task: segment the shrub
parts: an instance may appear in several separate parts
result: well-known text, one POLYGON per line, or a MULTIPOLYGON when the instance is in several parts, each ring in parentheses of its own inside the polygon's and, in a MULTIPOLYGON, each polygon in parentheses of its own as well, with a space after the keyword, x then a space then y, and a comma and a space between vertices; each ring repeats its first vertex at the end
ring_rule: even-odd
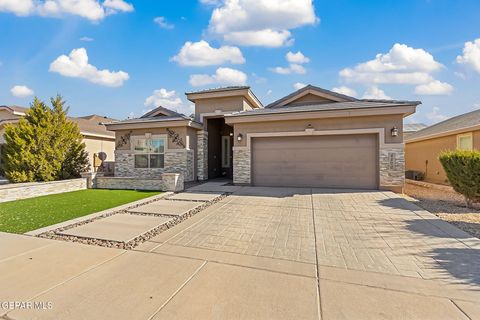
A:
POLYGON ((52 108, 50 108, 36 97, 25 117, 21 119, 17 125, 7 125, 5 129, 5 135, 6 144, 2 153, 5 176, 12 182, 29 182, 58 180, 79 177, 81 172, 89 170, 88 155, 85 149, 85 145, 82 141, 82 136, 77 125, 68 119, 67 111, 64 107, 64 102, 61 97, 51 98, 52 108))
POLYGON ((480 201, 480 151, 448 151, 440 154, 439 159, 447 175, 449 181, 455 191, 465 196, 467 206, 470 207, 472 203, 480 201))

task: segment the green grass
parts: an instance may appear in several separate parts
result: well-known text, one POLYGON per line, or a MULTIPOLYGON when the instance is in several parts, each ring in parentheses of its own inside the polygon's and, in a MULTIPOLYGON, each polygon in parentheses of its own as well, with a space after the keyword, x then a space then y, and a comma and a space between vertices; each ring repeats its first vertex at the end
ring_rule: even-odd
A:
POLYGON ((0 231, 15 233, 23 233, 79 217, 111 208, 158 194, 160 192, 148 191, 90 189, 44 196, 1 203, 0 204, 0 231))

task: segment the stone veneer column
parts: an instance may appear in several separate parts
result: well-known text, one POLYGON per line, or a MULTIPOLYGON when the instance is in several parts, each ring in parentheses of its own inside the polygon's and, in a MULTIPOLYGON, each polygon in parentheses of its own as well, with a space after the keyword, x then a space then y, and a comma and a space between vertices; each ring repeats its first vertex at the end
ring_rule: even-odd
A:
POLYGON ((390 147, 386 144, 381 146, 379 152, 379 161, 380 179, 379 183, 380 185, 380 189, 388 189, 396 191, 400 191, 403 189, 405 178, 405 165, 404 148, 396 146, 394 147, 390 147))
POLYGON ((248 147, 233 147, 233 180, 234 184, 251 184, 251 153, 248 147))
POLYGON ((197 175, 199 180, 208 180, 208 132, 203 130, 197 132, 197 168, 198 172, 197 175))

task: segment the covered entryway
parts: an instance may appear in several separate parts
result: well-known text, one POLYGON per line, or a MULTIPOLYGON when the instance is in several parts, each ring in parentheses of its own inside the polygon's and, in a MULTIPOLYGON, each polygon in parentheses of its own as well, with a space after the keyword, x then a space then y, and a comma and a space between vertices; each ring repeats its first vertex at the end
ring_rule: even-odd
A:
POLYGON ((376 134, 356 134, 351 135, 301 136, 281 136, 252 138, 252 179, 253 185, 260 186, 324 187, 368 189, 378 189, 378 139, 376 134))

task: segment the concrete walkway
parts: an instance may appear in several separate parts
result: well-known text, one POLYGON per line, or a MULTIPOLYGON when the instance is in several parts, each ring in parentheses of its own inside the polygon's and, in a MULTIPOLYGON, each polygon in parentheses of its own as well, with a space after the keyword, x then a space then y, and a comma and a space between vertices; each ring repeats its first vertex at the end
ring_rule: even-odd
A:
MULTIPOLYGON (((397 195, 387 192, 334 191, 330 190, 238 187, 233 194, 131 251, 113 249, 0 233, 0 315, 7 319, 305 319, 480 319, 480 241, 415 206, 397 195), (45 310, 5 304, 14 301, 44 303, 45 310)), ((196 191, 221 192, 220 186, 206 185, 204 190, 198 185, 196 191)))

